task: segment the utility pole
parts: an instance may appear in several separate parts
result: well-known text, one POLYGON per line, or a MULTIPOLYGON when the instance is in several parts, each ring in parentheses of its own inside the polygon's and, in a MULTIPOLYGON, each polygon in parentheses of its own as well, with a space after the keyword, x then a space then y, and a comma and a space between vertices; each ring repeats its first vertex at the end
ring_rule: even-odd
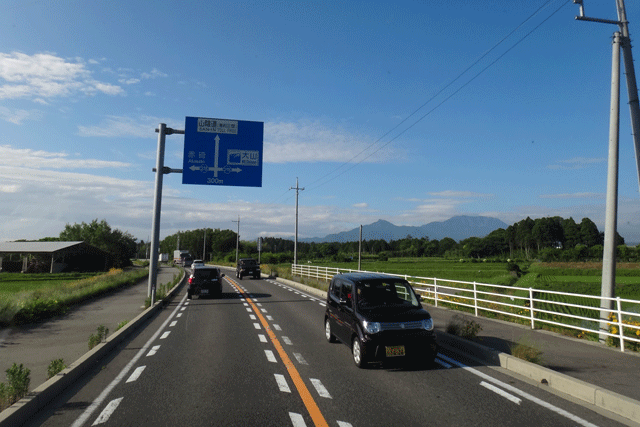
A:
POLYGON ((231 221, 237 223, 237 233, 236 252, 236 265, 238 264, 239 248, 239 230, 240 222, 240 218, 238 215, 238 220, 236 221, 233 220, 231 221))
MULTIPOLYGON (((615 32, 613 38, 610 123, 606 207, 605 230, 605 243, 603 255, 603 263, 601 292, 600 329, 606 333, 608 329, 606 321, 613 307, 613 298, 615 294, 616 243, 617 229, 618 173, 619 122, 620 62, 620 49, 623 52, 634 143, 638 178, 640 186, 640 107, 627 20, 626 15, 624 0, 616 0, 618 21, 586 17, 583 0, 572 0, 580 6, 580 15, 575 18, 580 20, 618 25, 620 32, 615 32)), ((606 339, 607 335, 599 334, 601 342, 606 339)))
POLYGON ((364 226, 360 225, 359 242, 358 264, 358 270, 361 271, 361 262, 362 244, 362 231, 363 227, 364 226))
POLYGON ((296 187, 290 187, 290 190, 295 188, 296 192, 296 204, 295 225, 295 230, 294 251, 294 265, 297 265, 297 252, 298 230, 298 199, 299 191, 304 190, 304 188, 300 188, 298 184, 298 178, 296 178, 296 187))
POLYGON ((203 256, 202 261, 206 263, 206 257, 205 259, 206 251, 206 228, 204 228, 204 234, 203 251, 203 256))

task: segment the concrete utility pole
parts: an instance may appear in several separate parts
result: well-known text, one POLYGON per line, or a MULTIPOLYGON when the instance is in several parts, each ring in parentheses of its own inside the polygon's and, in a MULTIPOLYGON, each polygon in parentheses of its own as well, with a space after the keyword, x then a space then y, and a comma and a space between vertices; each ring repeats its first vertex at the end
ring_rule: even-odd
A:
POLYGON ((360 225, 359 242, 358 264, 358 270, 361 271, 361 262, 362 244, 362 231, 363 227, 364 226, 360 225))
MULTIPOLYGON (((605 333, 607 329, 606 319, 613 308, 613 298, 615 294, 616 241, 617 231, 618 175, 619 117, 619 98, 620 48, 624 57, 629 103, 639 185, 640 185, 640 107, 627 20, 624 0, 616 0, 618 21, 586 17, 583 0, 574 0, 580 7, 580 15, 575 18, 579 20, 619 25, 620 32, 614 33, 613 44, 612 65, 611 100, 607 194, 605 228, 605 245, 603 255, 603 264, 601 294, 601 320, 600 327, 605 333)), ((606 335, 600 334, 601 341, 606 339, 606 335)))
POLYGON ((231 221, 237 223, 237 233, 236 252, 236 266, 238 262, 239 250, 239 230, 240 222, 240 218, 238 215, 238 220, 236 221, 233 220, 231 221))
POLYGON ((206 257, 205 259, 206 251, 206 228, 204 228, 204 234, 203 251, 203 259, 202 257, 203 262, 206 262, 206 257))
POLYGON ((296 192, 296 204, 295 225, 295 230, 294 251, 294 265, 297 265, 297 252, 298 230, 298 199, 299 191, 304 190, 304 188, 300 188, 298 184, 298 178, 296 178, 296 187, 290 187, 290 190, 295 188, 296 192))

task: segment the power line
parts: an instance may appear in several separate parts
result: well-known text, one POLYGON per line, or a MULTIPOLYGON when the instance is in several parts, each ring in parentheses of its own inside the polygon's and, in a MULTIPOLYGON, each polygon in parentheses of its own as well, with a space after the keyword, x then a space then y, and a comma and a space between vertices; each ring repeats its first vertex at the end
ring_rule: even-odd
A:
POLYGON ((339 170, 348 164, 352 163, 350 167, 329 179, 309 189, 313 190, 332 181, 355 167, 388 145, 413 127, 454 96, 502 58, 568 4, 572 0, 565 0, 563 4, 499 56, 474 76, 433 108, 395 136, 365 157, 352 164, 353 160, 374 146, 421 110, 443 92, 457 81, 465 74, 476 65, 525 24, 551 3, 557 0, 549 0, 539 8, 492 47, 442 88, 398 124, 388 131, 374 142, 347 161, 321 177, 312 182, 311 185, 326 178, 339 170))

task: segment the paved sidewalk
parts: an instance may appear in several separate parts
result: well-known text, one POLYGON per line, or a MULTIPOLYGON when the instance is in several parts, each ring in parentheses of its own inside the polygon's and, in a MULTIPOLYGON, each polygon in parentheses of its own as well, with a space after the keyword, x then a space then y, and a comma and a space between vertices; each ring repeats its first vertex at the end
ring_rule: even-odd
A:
MULTIPOLYGON (((95 334, 98 326, 102 325, 109 329, 111 335, 122 321, 130 321, 143 312, 145 300, 147 296, 148 278, 145 277, 137 284, 101 297, 74 308, 64 315, 56 317, 45 322, 0 329, 0 382, 7 382, 3 372, 14 363, 22 364, 30 370, 30 390, 34 389, 47 380, 47 369, 51 361, 62 358, 65 364, 69 365, 89 351, 88 342, 91 334, 95 334)), ((163 266, 159 269, 157 281, 158 285, 170 283, 179 272, 178 268, 163 266)))

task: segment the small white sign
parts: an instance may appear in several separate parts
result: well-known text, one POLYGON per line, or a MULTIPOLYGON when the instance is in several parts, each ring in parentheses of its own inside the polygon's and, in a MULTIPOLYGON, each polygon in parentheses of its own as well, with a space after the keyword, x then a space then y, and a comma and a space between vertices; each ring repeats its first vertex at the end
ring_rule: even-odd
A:
POLYGON ((238 131, 238 121, 228 120, 213 119, 203 118, 198 118, 198 123, 197 132, 217 133, 228 134, 232 134, 237 135, 238 131))

